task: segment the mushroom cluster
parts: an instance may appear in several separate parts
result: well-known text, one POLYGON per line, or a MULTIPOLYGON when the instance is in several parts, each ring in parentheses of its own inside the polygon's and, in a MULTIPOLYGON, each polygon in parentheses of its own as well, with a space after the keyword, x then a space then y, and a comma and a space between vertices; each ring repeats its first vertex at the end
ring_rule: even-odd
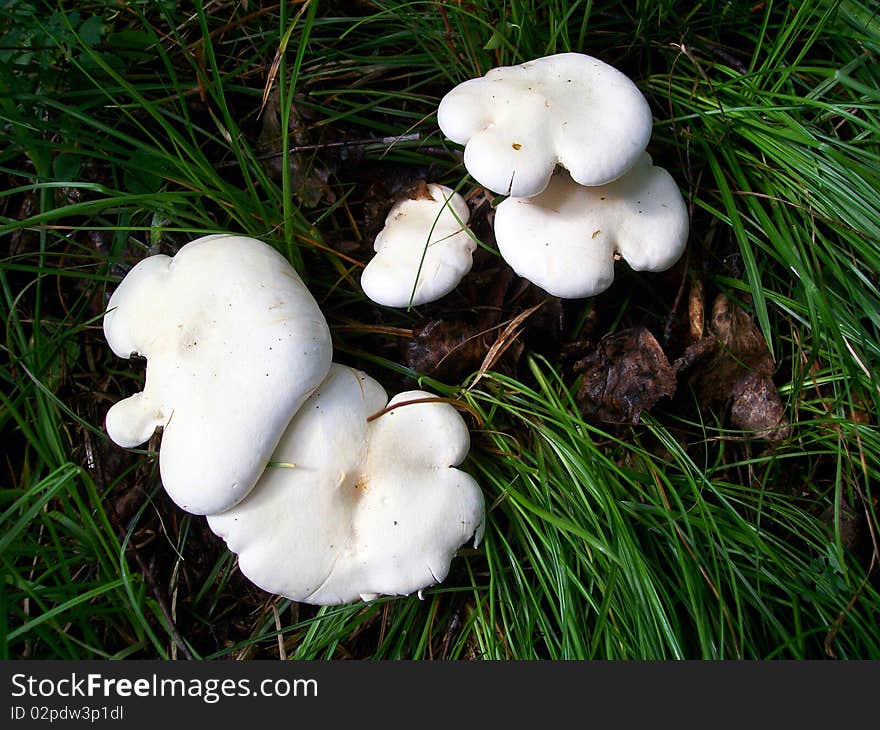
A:
POLYGON ((295 600, 325 605, 385 594, 410 594, 445 579, 455 551, 471 538, 478 542, 483 532, 484 506, 481 489, 469 475, 456 468, 468 454, 469 442, 467 425, 452 406, 423 391, 406 392, 389 400, 380 385, 363 373, 333 363, 330 330, 314 298, 288 261, 263 241, 241 236, 219 233, 186 243, 174 256, 152 255, 135 265, 112 294, 104 319, 105 337, 114 353, 126 359, 138 353, 147 359, 144 390, 113 405, 105 418, 108 434, 120 447, 135 447, 149 440, 157 428, 162 430, 158 464, 163 485, 174 503, 192 514, 207 515, 208 524, 240 557, 241 571, 259 586, 295 600))
MULTIPOLYGON (((516 273, 555 296, 574 299, 599 294, 612 284, 616 259, 623 258, 634 271, 663 271, 673 266, 683 253, 689 234, 689 215, 680 191, 668 172, 654 165, 646 150, 652 132, 652 116, 647 100, 627 76, 603 61, 581 53, 560 53, 513 66, 494 68, 482 77, 463 82, 444 95, 436 112, 440 129, 449 140, 464 146, 463 164, 479 184, 507 198, 497 206, 493 228, 499 253, 516 273)), ((379 304, 400 308, 435 301, 451 291, 471 268, 474 239, 467 229, 468 208, 461 196, 438 184, 429 184, 429 193, 418 200, 404 199, 393 206, 373 246, 377 254, 366 266, 361 281, 365 294, 379 304)))
POLYGON ((445 95, 438 108, 439 129, 453 142, 464 145, 464 163, 471 176, 494 193, 510 196, 497 207, 494 226, 499 252, 517 273, 555 296, 569 298, 592 297, 612 284, 615 258, 622 257, 636 270, 661 271, 673 266, 685 249, 689 226, 686 205, 670 174, 654 165, 646 151, 653 125, 648 103, 634 83, 619 71, 598 59, 579 53, 561 53, 514 66, 491 69, 484 77, 463 82, 445 95))
MULTIPOLYGON (((207 516, 208 525, 239 557, 240 570, 258 586, 297 601, 326 605, 390 594, 411 594, 445 579, 456 550, 468 540, 480 541, 486 514, 482 492, 473 478, 459 468, 469 449, 468 428, 453 406, 422 390, 391 397, 367 374, 332 362, 331 332, 315 300, 288 261, 265 243, 242 236, 220 234, 200 238, 182 247, 174 257, 154 255, 135 265, 111 296, 103 324, 109 346, 119 357, 144 356, 148 361, 143 391, 113 405, 105 422, 111 439, 125 448, 140 445, 162 429, 159 462, 163 485, 174 502, 190 513, 207 516)), ((648 103, 632 81, 608 64, 580 53, 563 53, 492 71, 453 88, 441 101, 437 117, 441 132, 464 148, 464 166, 481 185, 507 198, 496 207, 494 233, 500 254, 517 273, 557 297, 576 298, 596 295, 612 284, 616 258, 623 258, 636 270, 663 271, 679 260, 688 239, 688 212, 676 183, 646 152, 653 124, 648 103)), ((385 306, 402 307, 431 302, 449 293, 470 269, 476 240, 467 228, 469 209, 462 196, 433 182, 391 208, 360 282, 367 296, 385 306)))
POLYGON ((453 407, 423 391, 407 391, 389 399, 377 381, 352 368, 334 364, 329 374, 288 426, 268 466, 250 495, 231 510, 208 517, 208 524, 238 556, 240 571, 261 588, 300 601, 325 605, 372 598, 379 594, 408 594, 444 579, 456 549, 473 536, 478 542, 483 530, 483 496, 474 479, 455 467, 468 455, 469 431, 453 407), (289 567, 293 555, 298 559, 295 571, 289 567))

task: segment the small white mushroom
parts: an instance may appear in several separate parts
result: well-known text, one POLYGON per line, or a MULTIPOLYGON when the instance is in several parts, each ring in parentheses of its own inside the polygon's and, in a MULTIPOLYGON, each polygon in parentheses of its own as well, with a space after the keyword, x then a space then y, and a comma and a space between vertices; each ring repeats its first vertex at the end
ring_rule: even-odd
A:
POLYGON ((652 165, 651 157, 644 152, 637 165, 619 180, 603 186, 587 187, 579 185, 564 173, 555 175, 543 193, 531 198, 507 198, 497 208, 493 225, 500 254, 518 274, 555 296, 569 299, 592 296, 606 290, 613 281, 616 255, 625 259, 632 269, 640 271, 663 271, 672 266, 684 252, 689 230, 688 211, 676 183, 666 170, 652 165))
POLYGON ((469 173, 481 184, 497 193, 523 197, 537 195, 545 188, 557 163, 567 168, 575 181, 583 185, 602 185, 617 179, 631 167, 646 148, 652 129, 652 118, 648 103, 635 84, 617 69, 593 57, 577 53, 563 53, 537 59, 521 65, 491 69, 484 77, 463 82, 444 96, 438 108, 438 123, 443 133, 452 141, 465 146, 464 163, 469 173))
POLYGON ((450 404, 439 402, 410 403, 430 397, 429 393, 415 390, 397 395, 387 405, 404 404, 367 421, 386 406, 387 395, 377 382, 360 371, 334 364, 329 375, 295 416, 274 453, 272 463, 248 497, 227 512, 208 516, 208 524, 239 557, 240 571, 262 589, 297 601, 327 605, 372 598, 379 594, 405 595, 445 580, 455 551, 470 538, 481 539, 485 515, 482 492, 472 477, 455 467, 468 455, 469 435, 464 421, 450 404))
POLYGON ((147 358, 144 390, 115 404, 106 415, 106 428, 112 440, 125 448, 146 442, 157 428, 163 428, 159 459, 162 482, 170 497, 183 509, 199 515, 226 510, 244 497, 257 481, 292 416, 328 372, 333 354, 329 329, 316 302, 288 261, 266 243, 238 235, 211 235, 186 243, 173 258, 165 255, 150 256, 133 267, 111 296, 103 324, 106 338, 114 353, 126 359, 136 353, 147 358))
POLYGON ((423 304, 439 299, 454 289, 472 267, 472 254, 477 246, 466 228, 469 217, 469 209, 463 197, 446 187, 438 184, 427 184, 424 193, 415 198, 406 198, 395 203, 386 217, 385 226, 375 239, 374 246, 377 255, 368 263, 362 274, 361 284, 366 295, 376 303, 392 307, 404 307, 423 304))

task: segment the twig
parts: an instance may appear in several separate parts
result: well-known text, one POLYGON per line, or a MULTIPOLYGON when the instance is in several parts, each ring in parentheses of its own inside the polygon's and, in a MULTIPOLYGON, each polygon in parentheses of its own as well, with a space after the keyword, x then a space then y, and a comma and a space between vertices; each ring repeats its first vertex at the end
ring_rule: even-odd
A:
MULTIPOLYGON (((287 149, 287 153, 291 154, 328 149, 356 147, 374 144, 387 146, 391 146, 400 142, 417 141, 421 138, 420 132, 402 135, 390 136, 379 138, 368 138, 293 146, 287 149)), ((279 158, 285 155, 284 151, 279 151, 256 156, 252 159, 261 161, 279 158)), ((214 165, 218 168, 230 167, 239 165, 238 160, 229 160, 214 165)))
POLYGON ((285 662, 287 658, 279 612, 275 603, 274 602, 271 606, 272 611, 277 634, 277 638, 279 654, 279 659, 285 662))
POLYGON ((482 419, 475 409, 468 404, 458 400, 450 398, 435 396, 402 401, 386 407, 366 418, 368 423, 392 411, 402 407, 426 403, 446 403, 458 408, 465 410, 471 414, 477 422, 478 426, 482 427, 483 423, 482 419))
POLYGON ((490 348, 483 361, 474 380, 468 386, 467 390, 471 391, 483 377, 489 369, 493 367, 504 353, 517 339, 522 332, 518 328, 524 321, 545 304, 547 299, 522 312, 510 320, 495 342, 490 348))

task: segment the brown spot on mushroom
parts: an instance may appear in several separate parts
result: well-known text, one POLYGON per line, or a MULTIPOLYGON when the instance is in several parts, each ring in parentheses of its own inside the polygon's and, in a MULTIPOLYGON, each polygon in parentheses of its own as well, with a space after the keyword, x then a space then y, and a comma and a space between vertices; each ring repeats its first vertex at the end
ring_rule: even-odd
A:
POLYGON ((355 490, 362 492, 367 492, 369 487, 367 478, 361 475, 355 482, 353 486, 355 490))
POLYGON ((522 148, 522 144, 515 142, 511 145, 513 149, 518 151, 519 150, 522 148))
POLYGON ((597 238, 601 233, 601 230, 597 230, 593 232, 591 237, 593 240, 597 238))

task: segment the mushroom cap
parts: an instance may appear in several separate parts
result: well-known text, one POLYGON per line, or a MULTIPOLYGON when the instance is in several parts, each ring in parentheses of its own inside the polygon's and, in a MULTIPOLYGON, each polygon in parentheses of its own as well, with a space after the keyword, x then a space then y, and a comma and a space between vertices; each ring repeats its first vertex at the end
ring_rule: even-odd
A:
MULTIPOLYGON (((229 511, 207 517, 209 526, 239 556, 240 571, 262 589, 299 601, 327 606, 383 594, 406 595, 445 579, 456 550, 470 538, 481 539, 485 514, 482 493, 472 476, 454 467, 464 459, 470 446, 467 426, 452 406, 446 403, 428 402, 402 405, 368 422, 368 417, 382 410, 388 397, 377 382, 358 370, 334 364, 329 375, 295 416, 273 455, 273 461, 249 496, 229 511)), ((425 391, 410 391, 394 397, 388 406, 431 397, 425 391)))
POLYGON ((361 276, 361 284, 366 295, 376 303, 392 307, 408 307, 411 301, 414 306, 437 300, 453 290, 472 267, 472 255, 476 245, 466 228, 470 213, 467 205, 462 196, 447 187, 433 183, 426 186, 427 194, 416 198, 406 198, 395 203, 385 219, 385 226, 375 239, 374 246, 377 255, 368 263, 361 276))
POLYGON ((554 296, 572 298, 593 296, 607 289, 613 281, 615 255, 619 254, 636 271, 662 271, 672 266, 683 253, 688 238, 689 224, 687 208, 675 181, 666 170, 652 165, 651 157, 644 152, 637 164, 623 177, 604 186, 586 187, 577 184, 565 172, 555 175, 543 193, 531 198, 508 198, 497 206, 494 224, 497 245, 502 256, 517 273, 554 296))
POLYGON ((575 181, 583 185, 604 185, 620 177, 634 164, 647 145, 652 129, 652 117, 648 103, 636 85, 624 74, 608 64, 590 56, 577 53, 562 53, 541 58, 519 65, 492 69, 484 77, 463 82, 444 95, 437 112, 439 128, 452 141, 465 146, 464 161, 467 170, 479 183, 497 193, 521 197, 535 196, 545 188, 557 164, 566 167, 575 181))
POLYGON ((111 296, 103 323, 105 336, 113 352, 124 359, 136 353, 147 358, 144 390, 115 404, 106 415, 106 427, 111 439, 122 447, 134 447, 148 440, 156 428, 163 428, 159 460, 163 485, 175 503, 190 513, 204 514, 226 510, 243 498, 257 481, 292 416, 328 372, 333 357, 329 329, 319 307, 292 266, 270 246, 253 238, 224 234, 203 237, 184 245, 174 257, 151 255, 132 268, 111 296))

